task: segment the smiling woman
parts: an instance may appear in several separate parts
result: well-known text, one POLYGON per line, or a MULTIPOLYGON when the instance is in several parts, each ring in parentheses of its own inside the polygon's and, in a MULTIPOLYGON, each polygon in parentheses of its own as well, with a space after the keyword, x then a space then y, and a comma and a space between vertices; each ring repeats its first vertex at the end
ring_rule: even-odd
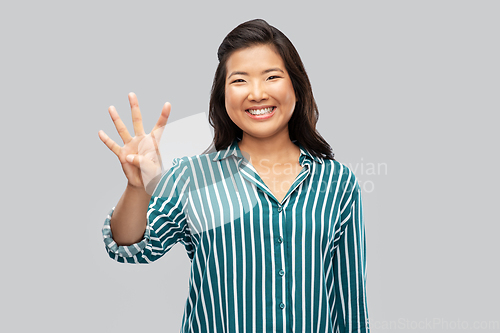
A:
POLYGON ((110 114, 125 144, 121 148, 103 133, 99 133, 102 140, 120 159, 129 183, 125 192, 115 208, 111 209, 104 223, 103 234, 106 249, 110 257, 121 263, 149 263, 160 258, 179 242, 183 244, 192 263, 189 291, 182 321, 182 332, 369 332, 366 292, 366 271, 365 232, 359 183, 349 168, 333 159, 332 149, 315 129, 319 114, 305 69, 295 48, 283 33, 262 20, 252 20, 238 26, 226 36, 218 50, 219 61, 212 88, 209 115, 210 123, 214 128, 213 151, 175 159, 172 168, 154 178, 160 159, 151 155, 158 154, 159 130, 165 126, 171 107, 167 102, 151 135, 145 135, 135 94, 129 94, 136 136, 131 137, 112 106, 110 114), (145 191, 144 174, 150 179, 159 178, 151 196, 145 191), (139 147, 150 147, 140 152, 139 147))
MULTIPOLYGON (((239 148, 243 146, 253 159, 266 158, 273 160, 282 160, 286 154, 289 158, 298 154, 294 142, 299 142, 315 156, 334 160, 332 149, 316 129, 319 113, 313 94, 309 79, 298 52, 288 38, 280 31, 263 20, 257 19, 241 24, 228 34, 220 45, 217 53, 219 61, 212 88, 209 111, 209 120, 214 129, 214 139, 211 146, 205 152, 209 152, 214 148, 218 151, 230 145, 236 137, 240 140, 239 148), (267 138, 250 136, 233 120, 238 117, 233 107, 238 97, 243 104, 242 99, 246 99, 245 103, 248 110, 268 106, 267 100, 275 98, 269 94, 278 94, 283 103, 293 104, 290 108, 278 110, 281 116, 254 117, 255 120, 273 118, 286 119, 285 113, 289 112, 288 125, 281 128, 281 132, 271 132, 267 138)), ((280 129, 274 121, 275 131, 280 129)), ((268 126, 259 122, 259 126, 268 126)), ((260 130, 261 135, 266 131, 260 130)))
POLYGON ((228 115, 236 126, 242 130, 243 137, 240 143, 240 148, 253 145, 261 145, 271 141, 282 148, 287 142, 289 147, 294 144, 290 141, 288 133, 288 123, 295 109, 296 98, 292 84, 281 58, 271 45, 257 45, 234 52, 227 62, 227 70, 229 74, 226 80, 225 93, 225 105, 228 115))

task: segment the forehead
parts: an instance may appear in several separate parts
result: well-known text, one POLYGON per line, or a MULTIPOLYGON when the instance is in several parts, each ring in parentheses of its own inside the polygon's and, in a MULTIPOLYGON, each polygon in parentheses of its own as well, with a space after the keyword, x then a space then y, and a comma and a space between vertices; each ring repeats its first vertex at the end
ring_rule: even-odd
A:
POLYGON ((226 64, 227 74, 229 75, 231 71, 243 71, 248 72, 255 69, 257 71, 271 67, 278 67, 285 71, 285 66, 281 57, 272 45, 255 45, 250 47, 238 50, 232 53, 228 59, 226 64))

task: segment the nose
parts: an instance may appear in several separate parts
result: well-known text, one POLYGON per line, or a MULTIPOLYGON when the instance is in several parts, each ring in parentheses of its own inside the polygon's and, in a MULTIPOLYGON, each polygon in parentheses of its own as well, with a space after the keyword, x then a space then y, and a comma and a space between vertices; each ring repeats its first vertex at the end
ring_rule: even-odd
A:
POLYGON ((261 83, 255 83, 253 84, 252 84, 248 95, 248 99, 251 101, 260 102, 260 101, 268 99, 268 95, 263 84, 261 83))

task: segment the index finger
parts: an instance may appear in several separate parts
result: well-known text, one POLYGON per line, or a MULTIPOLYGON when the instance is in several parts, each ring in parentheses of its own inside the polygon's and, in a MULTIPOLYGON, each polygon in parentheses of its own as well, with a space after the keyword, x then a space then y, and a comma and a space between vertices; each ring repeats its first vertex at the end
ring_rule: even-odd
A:
POLYGON ((143 127, 142 118, 138 102, 136 95, 132 92, 128 95, 132 113, 132 118, 134 130, 136 136, 140 136, 145 135, 144 129, 143 127))

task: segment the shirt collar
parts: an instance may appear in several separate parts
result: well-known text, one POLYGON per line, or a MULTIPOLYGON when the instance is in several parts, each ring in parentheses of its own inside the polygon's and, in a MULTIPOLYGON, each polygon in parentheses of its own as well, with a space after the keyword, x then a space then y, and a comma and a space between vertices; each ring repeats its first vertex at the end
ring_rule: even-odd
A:
MULTIPOLYGON (((241 152, 238 145, 238 140, 234 139, 231 145, 227 148, 223 150, 218 151, 213 159, 214 163, 216 161, 222 160, 232 155, 239 159, 244 157, 241 152)), ((323 159, 319 157, 314 156, 309 152, 299 143, 298 144, 301 153, 299 159, 300 163, 302 164, 304 158, 315 161, 321 164, 323 163, 323 159)))

